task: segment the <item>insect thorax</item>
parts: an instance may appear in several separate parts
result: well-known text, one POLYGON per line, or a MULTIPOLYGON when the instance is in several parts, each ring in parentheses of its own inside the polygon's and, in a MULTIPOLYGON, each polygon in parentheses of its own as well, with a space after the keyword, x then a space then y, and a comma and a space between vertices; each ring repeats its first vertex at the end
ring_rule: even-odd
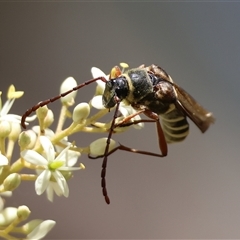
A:
POLYGON ((146 107, 153 112, 159 114, 163 114, 167 112, 170 108, 175 103, 177 98, 175 93, 174 86, 169 82, 164 79, 159 75, 151 74, 144 70, 139 70, 141 71, 141 75, 139 74, 142 78, 138 81, 142 83, 141 86, 137 81, 133 81, 138 78, 133 79, 132 75, 136 74, 136 70, 131 74, 127 74, 132 77, 131 78, 131 82, 133 86, 134 91, 132 91, 133 93, 133 99, 132 103, 133 107, 138 108, 142 108, 139 106, 144 106, 146 107), (141 96, 138 96, 138 92, 135 90, 139 90, 142 94, 141 96), (146 72, 145 78, 142 77, 146 72))
POLYGON ((131 69, 124 74, 122 74, 126 77, 128 84, 129 88, 129 92, 127 97, 126 98, 127 101, 131 104, 137 102, 143 98, 151 92, 153 92, 153 86, 150 78, 146 70, 144 69, 134 68, 136 69, 131 69))

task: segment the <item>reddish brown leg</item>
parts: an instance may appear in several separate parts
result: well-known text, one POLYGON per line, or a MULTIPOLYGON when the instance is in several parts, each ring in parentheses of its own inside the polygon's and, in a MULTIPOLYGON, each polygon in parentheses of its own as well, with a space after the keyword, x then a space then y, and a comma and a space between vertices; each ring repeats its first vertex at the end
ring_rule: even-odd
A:
POLYGON ((167 146, 163 132, 160 124, 158 115, 148 110, 142 110, 136 113, 130 115, 124 119, 124 120, 117 124, 115 124, 115 121, 118 115, 119 103, 120 105, 119 99, 116 99, 117 105, 116 103, 116 107, 111 125, 108 136, 105 149, 103 156, 91 157, 89 154, 89 158, 93 159, 97 159, 98 158, 103 157, 103 159, 101 175, 102 180, 101 181, 102 192, 104 197, 107 204, 110 204, 110 199, 107 192, 106 183, 106 177, 107 159, 109 155, 110 155, 119 149, 120 150, 136 153, 153 156, 159 157, 163 157, 167 155, 167 146), (162 153, 163 154, 158 154, 150 152, 134 149, 120 144, 119 146, 114 149, 110 151, 109 150, 110 140, 114 131, 114 130, 117 126, 121 127, 122 126, 128 126, 130 125, 139 123, 140 122, 156 122, 157 127, 158 137, 159 147, 162 153), (128 121, 135 116, 141 114, 139 113, 143 113, 151 119, 145 120, 139 120, 132 122, 129 123, 128 121))
POLYGON ((145 115, 154 120, 155 120, 157 129, 158 139, 159 147, 161 151, 163 156, 166 156, 168 152, 168 148, 164 133, 163 132, 160 122, 159 116, 155 113, 148 110, 147 109, 144 113, 145 115))
POLYGON ((128 122, 134 117, 144 112, 146 110, 144 109, 142 110, 141 110, 132 114, 129 115, 115 125, 114 127, 120 126, 128 122))
POLYGON ((52 98, 48 99, 44 101, 42 101, 35 105, 31 108, 26 111, 23 115, 21 121, 21 123, 22 127, 26 129, 26 126, 25 121, 28 116, 33 112, 37 110, 39 108, 44 106, 61 98, 69 94, 74 91, 76 91, 81 88, 92 83, 98 81, 96 80, 100 80, 104 82, 108 82, 106 81, 108 80, 103 77, 99 77, 97 78, 96 78, 86 81, 83 83, 77 86, 66 92, 52 98))
POLYGON ((156 123, 158 139, 159 147, 162 153, 162 156, 166 156, 168 151, 168 149, 164 134, 160 123, 159 116, 155 113, 154 113, 149 110, 145 109, 130 115, 124 119, 119 123, 114 126, 116 127, 120 127, 129 126, 135 124, 137 124, 143 122, 154 122, 156 123), (139 113, 143 113, 151 119, 144 119, 136 120, 132 122, 129 122, 129 120, 137 115, 141 114, 139 113))
POLYGON ((110 129, 109 130, 108 138, 107 139, 105 151, 103 156, 104 156, 102 165, 101 178, 102 178, 101 182, 102 192, 104 197, 107 204, 110 204, 110 198, 108 197, 106 185, 106 174, 107 162, 107 158, 109 154, 109 150, 110 140, 114 131, 115 121, 116 120, 119 107, 120 102, 119 99, 116 99, 117 105, 116 103, 116 108, 114 114, 110 129))
MULTIPOLYGON (((112 154, 118 150, 128 151, 129 152, 141 154, 146 155, 158 157, 165 157, 161 154, 154 153, 152 152, 144 151, 136 149, 130 148, 121 144, 119 144, 119 146, 108 152, 107 156, 108 156, 112 154)), ((96 159, 104 157, 104 155, 96 156, 92 157, 94 156, 89 155, 87 156, 91 159, 96 159)))

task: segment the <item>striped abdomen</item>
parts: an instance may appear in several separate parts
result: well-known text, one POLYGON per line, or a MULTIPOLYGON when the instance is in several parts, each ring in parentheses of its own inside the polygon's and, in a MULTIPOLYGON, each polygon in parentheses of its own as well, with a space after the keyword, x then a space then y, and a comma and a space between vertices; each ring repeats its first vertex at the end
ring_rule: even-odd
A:
POLYGON ((188 134, 189 130, 189 125, 187 121, 186 116, 183 115, 181 111, 180 111, 172 104, 170 109, 165 113, 164 114, 160 114, 161 118, 162 126, 167 143, 179 142, 184 140, 188 134))

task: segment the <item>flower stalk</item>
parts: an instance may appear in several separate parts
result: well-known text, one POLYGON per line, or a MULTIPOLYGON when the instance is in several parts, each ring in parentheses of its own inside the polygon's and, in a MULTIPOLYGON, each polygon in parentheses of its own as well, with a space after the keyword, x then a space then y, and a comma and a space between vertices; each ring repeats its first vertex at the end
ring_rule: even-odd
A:
MULTIPOLYGON (((88 103, 80 103, 75 106, 73 110, 70 110, 75 103, 76 91, 72 92, 61 99, 61 108, 55 132, 51 129, 54 121, 54 113, 47 106, 39 107, 36 111, 36 115, 26 118, 26 125, 37 119, 34 126, 23 132, 20 125, 21 116, 9 113, 12 106, 15 100, 23 96, 24 91, 16 91, 14 85, 9 86, 6 103, 2 104, 2 94, 0 91, 0 219, 4 219, 0 223, 0 237, 3 239, 20 239, 16 233, 20 233, 27 239, 43 239, 56 223, 52 220, 32 220, 23 224, 22 222, 27 220, 30 214, 30 211, 27 206, 21 206, 17 208, 4 208, 4 201, 1 196, 2 194, 11 193, 10 195, 26 181, 30 181, 34 183, 36 195, 46 194, 47 199, 52 202, 54 201, 54 196, 59 196, 69 197, 69 190, 68 181, 72 178, 73 174, 78 174, 79 170, 85 169, 85 166, 78 161, 82 154, 90 156, 98 157, 103 155, 105 151, 107 138, 108 133, 113 121, 103 122, 98 121, 114 109, 107 109, 103 107, 102 100, 102 96, 105 87, 105 83, 98 79, 95 94, 88 103), (68 139, 80 132, 100 134, 104 134, 104 138, 100 138, 94 141, 87 146, 78 146, 73 138, 70 142, 68 139), (65 126, 68 118, 72 120, 69 126, 65 126), (91 113, 92 108, 99 110, 94 114, 91 113), (26 168, 31 173, 25 173, 26 168), (15 148, 18 143, 19 148, 15 148)), ((115 118, 115 123, 121 122, 123 118, 134 114, 134 109, 120 102, 119 113, 119 117, 115 118)), ((61 94, 77 86, 77 82, 70 76, 62 84, 60 88, 60 94, 61 94)), ((101 76, 108 78, 99 68, 92 68, 92 73, 94 78, 101 76)), ((109 141, 109 151, 113 151, 118 144, 111 138, 109 141)), ((116 127, 114 133, 122 132, 126 131, 130 127, 116 127)), ((121 64, 123 70, 129 66, 125 64, 121 64)), ((139 119, 138 113, 135 117, 135 119, 139 119)), ((140 123, 138 127, 143 127, 140 123)))

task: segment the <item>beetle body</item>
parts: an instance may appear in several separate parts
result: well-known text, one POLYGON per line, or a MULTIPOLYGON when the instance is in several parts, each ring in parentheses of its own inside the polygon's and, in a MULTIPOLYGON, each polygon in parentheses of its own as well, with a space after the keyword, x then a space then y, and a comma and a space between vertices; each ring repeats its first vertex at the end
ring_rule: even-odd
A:
POLYGON ((120 75, 114 79, 110 79, 106 84, 105 90, 103 94, 103 103, 106 108, 113 108, 118 101, 125 101, 138 111, 145 108, 161 116, 162 126, 167 143, 183 141, 189 132, 189 125, 187 121, 187 116, 191 118, 193 122, 197 125, 202 132, 205 132, 214 120, 213 116, 196 102, 187 92, 174 83, 171 77, 163 69, 156 65, 153 64, 148 67, 140 66, 139 68, 131 69, 120 75))
POLYGON ((153 64, 148 67, 141 65, 140 67, 128 70, 122 73, 119 67, 114 67, 111 72, 108 80, 104 75, 84 82, 75 87, 70 90, 52 98, 42 101, 26 111, 22 117, 21 124, 26 129, 25 121, 26 117, 39 108, 57 100, 94 82, 100 80, 105 83, 105 88, 102 97, 104 107, 110 109, 116 106, 110 128, 108 130, 108 135, 104 154, 95 158, 103 157, 101 176, 101 184, 102 190, 106 203, 110 204, 106 186, 106 175, 107 159, 109 155, 118 149, 135 153, 159 157, 166 157, 168 150, 167 143, 183 141, 188 134, 189 130, 188 117, 192 120, 203 134, 215 120, 212 114, 206 110, 189 94, 175 83, 170 76, 159 66, 153 64), (140 122, 155 122, 157 131, 158 143, 161 154, 154 153, 135 149, 120 145, 113 150, 109 151, 110 141, 116 127, 120 127, 129 126, 140 122), (126 117, 119 123, 115 123, 118 116, 119 107, 121 100, 132 106, 137 112, 126 117), (142 119, 138 121, 129 121, 134 117, 141 113, 145 114, 149 119, 142 119), (160 125, 160 118, 162 123, 160 125))

